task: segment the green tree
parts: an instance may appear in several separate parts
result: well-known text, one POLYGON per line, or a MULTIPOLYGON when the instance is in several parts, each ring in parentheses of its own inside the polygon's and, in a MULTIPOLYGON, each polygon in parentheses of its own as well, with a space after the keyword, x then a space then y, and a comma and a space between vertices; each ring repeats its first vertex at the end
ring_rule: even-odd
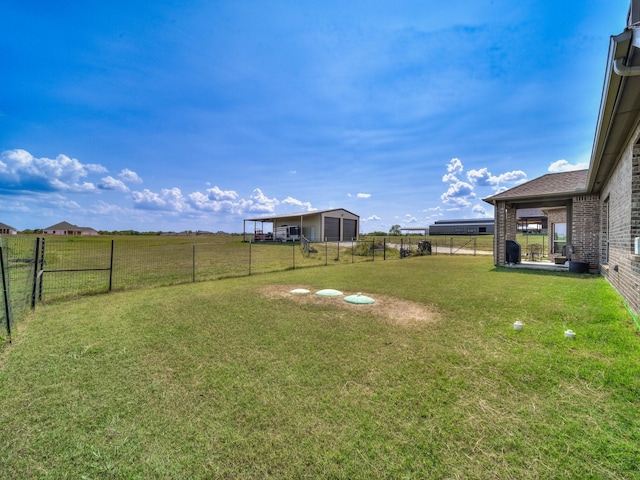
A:
POLYGON ((389 233, 389 235, 401 235, 400 226, 401 225, 394 225, 390 228, 389 233))

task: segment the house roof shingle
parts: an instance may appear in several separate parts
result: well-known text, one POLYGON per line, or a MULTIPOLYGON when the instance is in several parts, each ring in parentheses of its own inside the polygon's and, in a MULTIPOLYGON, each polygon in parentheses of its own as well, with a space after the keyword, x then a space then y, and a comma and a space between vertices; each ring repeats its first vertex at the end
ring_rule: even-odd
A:
POLYGON ((69 231, 70 230, 74 230, 78 231, 82 229, 81 228, 68 222, 64 221, 63 221, 59 223, 48 227, 43 230, 65 230, 69 231))
POLYGON ((579 170, 575 171, 547 174, 520 185, 486 198, 482 200, 492 204, 499 200, 520 200, 537 199, 544 197, 572 196, 581 192, 586 192, 586 187, 589 170, 579 170))
POLYGON ((1 222, 0 223, 0 229, 11 230, 17 230, 13 227, 8 225, 1 222))

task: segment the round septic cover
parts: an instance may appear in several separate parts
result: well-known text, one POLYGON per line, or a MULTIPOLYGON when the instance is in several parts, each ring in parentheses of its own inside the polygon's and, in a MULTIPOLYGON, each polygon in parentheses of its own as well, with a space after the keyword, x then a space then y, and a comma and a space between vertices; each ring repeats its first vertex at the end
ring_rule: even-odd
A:
POLYGON ((360 293, 358 293, 358 294, 345 297, 344 300, 350 303, 359 304, 371 304, 375 302, 375 300, 367 296, 365 296, 360 293))
POLYGON ((296 289, 294 289, 290 291, 290 293, 295 294, 305 294, 310 293, 310 291, 306 289, 300 288, 296 289))
POLYGON ((325 296, 341 296, 343 293, 337 290, 331 289, 324 289, 316 292, 316 295, 325 296))

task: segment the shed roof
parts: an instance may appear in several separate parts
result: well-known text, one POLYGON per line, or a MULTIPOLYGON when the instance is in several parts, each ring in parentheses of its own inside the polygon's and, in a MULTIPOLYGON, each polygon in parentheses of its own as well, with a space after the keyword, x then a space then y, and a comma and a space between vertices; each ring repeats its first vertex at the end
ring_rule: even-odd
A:
POLYGON ((271 222, 278 219, 297 217, 305 217, 319 215, 332 212, 339 211, 343 211, 352 215, 359 217, 359 216, 349 211, 342 208, 336 208, 338 209, 333 209, 310 211, 284 214, 245 219, 245 221, 254 221, 271 222))
POLYGON ((532 200, 569 198, 580 193, 586 193, 586 187, 589 170, 579 170, 575 171, 547 174, 482 200, 492 204, 499 200, 514 200, 521 201, 532 200))

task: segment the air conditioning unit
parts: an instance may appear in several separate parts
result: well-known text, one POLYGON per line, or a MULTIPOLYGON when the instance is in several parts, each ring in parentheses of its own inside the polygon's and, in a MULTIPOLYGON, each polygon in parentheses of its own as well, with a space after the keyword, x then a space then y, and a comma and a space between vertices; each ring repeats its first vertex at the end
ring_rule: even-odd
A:
POLYGON ((636 255, 640 255, 640 237, 636 237, 634 243, 634 254, 636 255))

